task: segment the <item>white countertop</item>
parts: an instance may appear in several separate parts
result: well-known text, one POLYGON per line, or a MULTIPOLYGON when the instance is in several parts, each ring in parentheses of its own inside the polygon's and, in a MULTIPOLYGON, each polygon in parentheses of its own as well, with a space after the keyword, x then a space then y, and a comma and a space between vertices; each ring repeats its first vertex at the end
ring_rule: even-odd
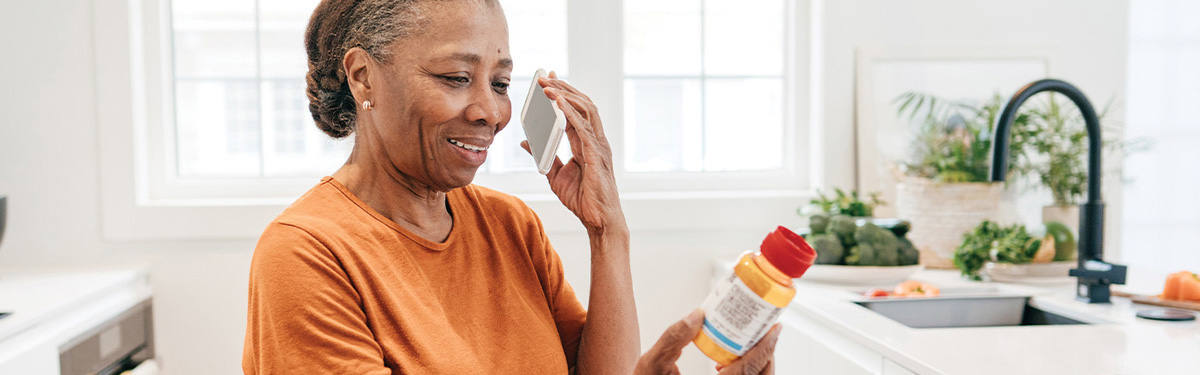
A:
MULTIPOLYGON (((788 312, 816 321, 914 371, 926 374, 1200 374, 1200 325, 1196 322, 1164 322, 1135 318, 1135 312, 1151 306, 1133 305, 1127 299, 1114 297, 1112 304, 1088 304, 1074 300, 1074 278, 1051 285, 1025 285, 971 282, 960 278, 956 270, 925 270, 911 278, 946 288, 999 288, 1005 291, 1032 294, 1039 307, 1065 316, 1099 318, 1100 324, 962 328, 910 328, 851 302, 867 287, 851 287, 805 282, 797 282, 797 294, 788 312)), ((1143 292, 1160 290, 1164 275, 1154 271, 1140 273, 1131 268, 1127 290, 1143 292)))
POLYGON ((101 298, 105 298, 114 291, 135 286, 148 290, 147 272, 143 269, 128 269, 74 270, 19 272, 0 273, 0 311, 11 312, 12 314, 0 319, 0 343, 45 321, 101 298))

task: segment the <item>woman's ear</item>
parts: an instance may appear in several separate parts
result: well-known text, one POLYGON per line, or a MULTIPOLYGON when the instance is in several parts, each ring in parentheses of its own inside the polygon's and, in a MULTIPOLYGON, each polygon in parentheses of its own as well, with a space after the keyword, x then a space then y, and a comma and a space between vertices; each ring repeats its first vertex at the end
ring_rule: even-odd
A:
POLYGON ((346 81, 350 90, 358 103, 370 99, 371 84, 369 80, 371 64, 371 58, 367 52, 359 47, 355 47, 348 50, 345 54, 342 61, 344 71, 346 72, 346 81))

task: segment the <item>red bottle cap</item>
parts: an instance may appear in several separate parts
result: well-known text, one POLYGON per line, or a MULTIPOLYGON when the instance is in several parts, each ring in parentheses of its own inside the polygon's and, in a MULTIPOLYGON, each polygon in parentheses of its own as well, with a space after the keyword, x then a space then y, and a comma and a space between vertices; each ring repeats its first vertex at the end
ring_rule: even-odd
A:
POLYGON ((783 226, 779 226, 776 230, 770 233, 763 241, 760 247, 761 254, 776 268, 793 279, 801 277, 813 263, 816 257, 816 252, 803 238, 783 226))

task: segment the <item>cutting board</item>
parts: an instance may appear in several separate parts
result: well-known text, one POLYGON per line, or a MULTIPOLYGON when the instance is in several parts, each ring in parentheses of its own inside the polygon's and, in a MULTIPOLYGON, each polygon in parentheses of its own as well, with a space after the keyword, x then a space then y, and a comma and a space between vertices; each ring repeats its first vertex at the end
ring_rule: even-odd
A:
POLYGON ((1111 294, 1117 297, 1124 297, 1129 298, 1132 302, 1136 303, 1189 310, 1200 311, 1200 303, 1194 302, 1167 300, 1163 300, 1155 296, 1134 294, 1118 291, 1112 291, 1111 294))

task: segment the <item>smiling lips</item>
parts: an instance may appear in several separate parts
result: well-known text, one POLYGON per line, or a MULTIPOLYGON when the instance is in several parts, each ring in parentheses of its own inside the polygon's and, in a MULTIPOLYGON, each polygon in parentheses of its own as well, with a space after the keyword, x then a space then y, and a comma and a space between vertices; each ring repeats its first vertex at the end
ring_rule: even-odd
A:
POLYGON ((463 149, 473 152, 477 153, 485 151, 490 147, 488 146, 478 146, 466 143, 452 138, 448 138, 447 141, 452 144, 463 149))

